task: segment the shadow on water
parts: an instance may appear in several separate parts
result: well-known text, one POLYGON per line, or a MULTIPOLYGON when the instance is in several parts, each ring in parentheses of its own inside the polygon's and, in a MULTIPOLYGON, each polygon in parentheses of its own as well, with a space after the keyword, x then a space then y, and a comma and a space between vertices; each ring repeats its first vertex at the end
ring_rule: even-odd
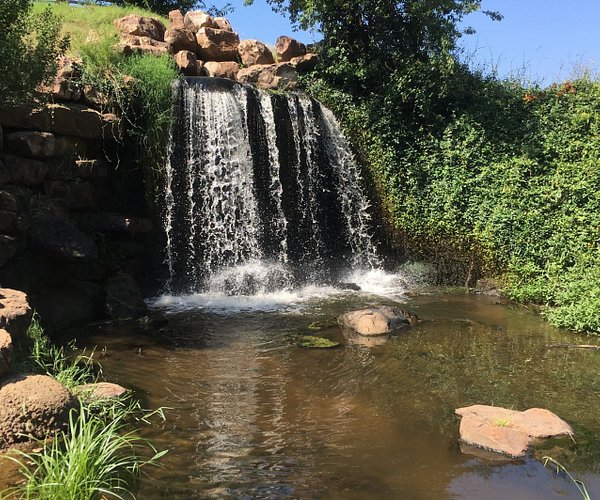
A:
POLYGON ((341 312, 362 303, 358 294, 326 299, 298 311, 219 314, 186 311, 168 314, 168 324, 160 330, 143 332, 135 323, 92 327, 76 332, 80 346, 96 345, 107 378, 138 389, 150 407, 171 406, 165 426, 145 431, 159 448, 170 448, 162 469, 153 471, 143 482, 140 498, 446 498, 579 498, 573 485, 545 468, 533 457, 547 453, 570 464, 575 474, 586 481, 592 497, 600 495, 599 446, 597 435, 600 430, 600 380, 598 352, 548 347, 559 343, 591 343, 555 329, 527 311, 494 304, 490 299, 438 291, 406 300, 406 305, 426 321, 371 347, 348 341, 336 325, 314 333, 308 326, 315 322, 329 323, 341 312), (538 406, 550 409, 574 425, 576 443, 559 439, 525 460, 489 460, 460 453, 454 408, 475 403, 491 404, 521 409, 538 406), (297 346, 296 337, 309 334, 321 335, 345 344, 337 349, 304 349, 297 346))

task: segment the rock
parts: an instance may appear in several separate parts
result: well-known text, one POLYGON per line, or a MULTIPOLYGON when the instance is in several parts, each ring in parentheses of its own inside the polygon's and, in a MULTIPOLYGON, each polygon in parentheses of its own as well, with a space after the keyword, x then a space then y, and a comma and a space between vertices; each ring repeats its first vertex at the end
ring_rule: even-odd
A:
POLYGON ((147 310, 137 283, 128 273, 120 273, 108 279, 105 287, 106 293, 106 305, 108 316, 115 319, 136 319, 145 314, 147 310))
POLYGON ((255 84, 258 88, 276 90, 274 89, 285 90, 293 89, 296 86, 298 78, 298 72, 288 63, 280 63, 282 64, 262 65, 257 65, 240 70, 237 76, 237 82, 255 84))
POLYGON ((198 45, 197 53, 201 60, 206 61, 235 61, 237 58, 237 52, 239 44, 239 38, 236 33, 224 30, 207 27, 203 27, 198 30, 196 37, 198 45))
POLYGON ((9 333, 5 329, 0 329, 0 380, 4 377, 9 374, 12 368, 13 358, 13 348, 12 339, 9 333))
POLYGON ((195 35, 193 32, 184 28, 169 28, 165 33, 165 40, 169 53, 176 54, 180 51, 190 51, 195 55, 197 48, 197 43, 195 35))
POLYGON ((4 163, 4 162, 1 157, 0 160, 0 185, 3 185, 9 183, 11 179, 10 178, 10 174, 4 163))
POLYGON ((42 215, 34 218, 31 227, 29 234, 30 243, 33 248, 53 258, 64 261, 71 262, 85 261, 98 258, 98 250, 95 243, 89 236, 82 232, 71 222, 63 217, 56 215, 42 215))
POLYGON ((21 233, 27 230, 30 224, 30 220, 27 215, 20 213, 9 211, 0 210, 0 233, 14 234, 21 233))
POLYGON ((152 222, 149 219, 121 214, 99 212, 99 213, 88 214, 82 215, 77 218, 78 225, 88 232, 135 234, 140 234, 147 233, 153 230, 152 222))
POLYGON ((168 13, 169 23, 169 28, 185 28, 184 17, 181 12, 180 10, 173 10, 168 13))
POLYGON ((359 291, 361 290, 361 288, 358 284, 350 282, 339 282, 333 285, 335 286, 335 287, 342 290, 346 290, 359 291))
POLYGON ((5 379, 0 387, 0 449, 25 441, 29 438, 43 439, 66 427, 70 411, 76 407, 76 400, 64 386, 49 376, 37 375, 20 376, 5 379))
POLYGON ((19 203, 17 197, 13 193, 6 191, 0 191, 0 210, 3 210, 13 212, 17 212, 19 209, 19 203))
POLYGON ((41 184, 44 180, 48 171, 48 167, 46 163, 37 160, 24 158, 13 156, 2 156, 1 159, 8 173, 10 183, 28 186, 31 186, 41 184))
POLYGON ((180 50, 175 56, 175 61, 177 65, 184 75, 189 76, 196 76, 197 72, 197 63, 198 61, 195 53, 191 52, 187 50, 180 50))
POLYGON ((117 399, 128 393, 128 390, 125 388, 117 384, 105 382, 100 382, 96 383, 84 384, 76 387, 74 390, 74 394, 88 401, 100 401, 104 400, 117 399))
POLYGON ((48 132, 30 131, 21 131, 7 134, 5 142, 5 146, 6 152, 16 155, 31 158, 48 158, 64 156, 69 156, 79 151, 82 151, 82 147, 76 139, 58 136, 48 132))
POLYGON ((565 422, 553 413, 545 409, 535 408, 522 412, 503 408, 483 405, 475 405, 454 410, 456 414, 462 417, 459 430, 461 442, 514 457, 523 457, 534 439, 574 434, 571 427, 565 422))
POLYGON ((82 100, 87 104, 95 108, 100 110, 108 108, 113 105, 113 101, 109 94, 99 89, 95 86, 88 84, 84 84, 82 88, 82 100))
POLYGON ((263 43, 257 40, 242 40, 238 47, 238 53, 244 66, 263 65, 275 64, 275 61, 273 55, 268 47, 263 43))
POLYGON ((205 62, 204 67, 208 73, 209 76, 213 77, 217 77, 230 79, 235 80, 237 75, 240 70, 239 64, 231 61, 223 62, 210 61, 206 63, 205 62))
POLYGON ((339 323, 365 336, 369 336, 384 335, 391 332, 396 329, 405 327, 411 325, 411 317, 416 322, 416 316, 410 313, 406 313, 398 308, 390 306, 378 306, 370 308, 348 312, 338 317, 339 323))
POLYGON ((105 161, 97 159, 79 159, 74 162, 75 174, 79 177, 85 179, 102 179, 108 177, 108 166, 105 161))
POLYGON ((16 254, 19 247, 19 243, 16 237, 3 234, 0 234, 0 267, 2 267, 16 254))
POLYGON ((81 67, 82 61, 73 59, 66 56, 61 56, 58 61, 58 68, 57 73, 53 81, 50 85, 43 85, 40 89, 41 92, 50 94, 53 100, 70 101, 77 101, 82 97, 82 92, 80 79, 82 74, 81 67))
POLYGON ((97 139, 113 137, 121 138, 121 124, 116 115, 108 113, 103 114, 84 105, 72 103, 63 103, 61 104, 51 104, 41 107, 33 105, 12 105, 6 104, 0 106, 0 125, 12 128, 29 130, 33 129, 46 131, 66 136, 90 139, 97 139))
POLYGON ((231 24, 230 23, 226 18, 222 17, 217 17, 213 18, 213 20, 216 25, 218 29, 220 29, 233 32, 234 31, 231 24))
POLYGON ((135 14, 131 14, 116 20, 113 22, 121 34, 148 37, 154 40, 163 41, 163 39, 166 28, 162 22, 154 18, 141 16, 135 14))
POLYGON ((317 54, 313 53, 306 53, 308 54, 291 58, 290 63, 301 73, 305 73, 314 70, 318 62, 318 58, 317 54))
POLYGON ((306 53, 306 46, 302 43, 288 36, 279 36, 276 42, 275 47, 279 62, 286 62, 290 61, 294 57, 304 56, 306 53))
POLYGON ((204 65, 203 61, 198 60, 197 63, 196 68, 196 72, 197 76, 209 76, 209 75, 204 65))
POLYGON ((88 182, 75 182, 53 181, 47 181, 45 184, 45 192, 55 203, 55 205, 69 210, 78 211, 94 210, 96 207, 96 202, 93 185, 88 182))
POLYGON ((43 289, 32 297, 32 301, 35 305, 37 311, 44 320, 44 325, 47 331, 61 331, 79 324, 105 317, 105 293, 103 287, 93 282, 72 280, 59 285, 43 289))
POLYGON ((185 14, 184 18, 184 22, 185 28, 195 33, 197 33, 200 29, 205 28, 212 28, 219 29, 219 25, 215 21, 212 16, 207 13, 203 11, 190 11, 185 14))
POLYGON ((14 341, 19 340, 25 336, 31 322, 33 313, 28 301, 27 295, 22 291, 5 288, 0 288, 0 328, 6 330, 14 341))
POLYGON ((116 49, 126 55, 139 54, 137 55, 149 54, 159 56, 167 54, 169 50, 168 44, 165 42, 152 39, 153 38, 128 35, 122 38, 121 42, 117 45, 116 49))

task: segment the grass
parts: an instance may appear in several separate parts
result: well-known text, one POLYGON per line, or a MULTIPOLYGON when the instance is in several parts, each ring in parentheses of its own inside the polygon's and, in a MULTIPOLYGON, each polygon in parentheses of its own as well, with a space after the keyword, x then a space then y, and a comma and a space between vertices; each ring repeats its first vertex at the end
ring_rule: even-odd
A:
MULTIPOLYGON (((126 499, 135 497, 132 491, 136 480, 144 468, 155 464, 167 451, 158 452, 150 442, 138 436, 135 429, 140 423, 150 424, 154 415, 164 420, 163 408, 152 412, 142 409, 140 402, 129 395, 118 399, 97 400, 80 393, 80 407, 70 412, 68 430, 59 433, 51 440, 38 441, 40 449, 29 453, 17 450, 7 457, 19 464, 24 483, 0 494, 0 498, 12 498, 44 500, 90 500, 100 498, 126 499)), ((67 348, 55 346, 45 334, 38 317, 35 313, 25 339, 16 349, 20 370, 45 374, 51 376, 71 389, 81 384, 98 381, 99 376, 91 356, 74 353, 75 347, 73 343, 67 348)))
POLYGON ((494 420, 494 424, 496 427, 500 427, 504 428, 509 427, 512 425, 512 421, 509 419, 497 418, 494 420))
POLYGON ((572 475, 566 468, 566 467, 551 457, 546 456, 542 458, 545 468, 550 463, 555 466, 556 470, 556 475, 562 472, 573 482, 584 499, 585 500, 591 500, 591 498, 584 483, 582 481, 575 478, 572 475))

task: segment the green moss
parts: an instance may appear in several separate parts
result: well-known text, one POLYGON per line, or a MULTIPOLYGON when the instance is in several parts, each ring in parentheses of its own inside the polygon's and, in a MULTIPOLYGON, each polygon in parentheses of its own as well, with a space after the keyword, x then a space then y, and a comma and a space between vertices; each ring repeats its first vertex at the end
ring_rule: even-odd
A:
POLYGON ((321 337, 306 335, 301 337, 298 341, 298 345, 302 347, 309 348, 332 348, 341 345, 337 342, 321 337))

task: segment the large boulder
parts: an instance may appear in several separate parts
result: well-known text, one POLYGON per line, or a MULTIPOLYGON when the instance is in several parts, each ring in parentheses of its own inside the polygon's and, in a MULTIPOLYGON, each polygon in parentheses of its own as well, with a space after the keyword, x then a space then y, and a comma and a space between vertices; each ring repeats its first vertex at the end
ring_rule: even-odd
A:
POLYGON ((115 20, 114 23, 118 30, 125 35, 130 35, 148 37, 154 40, 163 41, 164 34, 166 30, 165 25, 156 18, 140 16, 133 13, 122 18, 115 20))
POLYGON ((239 64, 236 62, 230 61, 222 62, 210 61, 206 63, 205 62, 204 67, 210 77, 217 77, 230 79, 235 80, 240 70, 239 64))
POLYGON ((288 63, 279 63, 281 64, 263 65, 257 65, 242 69, 237 75, 237 82, 253 84, 260 88, 270 90, 288 90, 293 89, 297 85, 298 75, 297 71, 288 63))
POLYGON ((117 45, 116 49, 126 55, 138 54, 137 55, 149 54, 157 56, 165 55, 170 51, 167 43, 163 41, 155 40, 149 37, 128 35, 122 38, 121 42, 117 45))
POLYGON ((16 129, 41 130, 67 136, 91 139, 109 138, 111 135, 118 139, 121 135, 121 126, 120 121, 116 115, 108 113, 103 114, 94 109, 80 104, 70 103, 52 104, 40 107, 33 105, 12 105, 6 104, 0 106, 0 125, 16 129))
POLYGON ((39 439, 43 439, 66 427, 69 417, 69 412, 76 407, 76 399, 64 386, 49 376, 36 375, 17 376, 4 380, 0 386, 0 449, 7 448, 20 442, 27 441, 29 437, 39 439))
POLYGON ((306 73, 314 70, 318 63, 318 58, 317 54, 313 53, 308 53, 304 55, 291 58, 290 63, 301 73, 306 73))
POLYGON ((169 28, 185 28, 184 17, 181 12, 180 10, 173 10, 168 13, 169 23, 169 28))
POLYGON ((228 20, 226 18, 222 17, 215 17, 213 20, 215 24, 216 24, 218 29, 220 29, 233 32, 234 31, 232 26, 228 20))
POLYGON ((13 358, 13 346, 12 339, 9 333, 5 329, 0 329, 0 379, 4 377, 9 374, 12 368, 13 358))
POLYGON ((482 405, 475 405, 456 409, 455 413, 461 417, 460 428, 460 440, 467 444, 515 457, 520 457, 525 455, 529 447, 535 439, 552 437, 573 434, 572 427, 549 410, 534 408, 521 412, 504 408, 482 405))
POLYGON ((339 316, 338 321, 342 326, 347 327, 355 331, 361 335, 370 336, 384 335, 392 332, 393 330, 406 327, 418 320, 414 314, 403 311, 397 307, 389 306, 376 306, 365 309, 348 312, 339 316))
POLYGON ((238 52, 242 63, 246 66, 275 64, 275 61, 273 55, 269 48, 263 43, 257 40, 242 40, 238 47, 238 52))
POLYGON ((13 340, 21 339, 25 336, 31 322, 33 313, 28 301, 27 295, 22 291, 5 288, 0 288, 0 328, 8 332, 13 340))
POLYGON ((184 75, 189 76, 196 76, 198 72, 198 61, 195 53, 188 50, 180 50, 175 56, 175 62, 184 75))
POLYGON ((189 51, 195 54, 197 50, 197 42, 195 34, 191 31, 184 28, 169 28, 165 33, 165 40, 169 53, 176 54, 180 51, 189 51))
POLYGON ((81 231, 70 221, 58 215, 41 215, 33 218, 29 234, 31 246, 38 251, 51 257, 62 261, 73 262, 86 261, 98 258, 98 250, 94 241, 87 235, 81 231))
POLYGON ((276 41, 275 48, 278 58, 278 62, 289 62, 292 58, 302 56, 306 54, 306 46, 302 43, 288 36, 280 36, 276 41))
POLYGON ((219 26, 211 15, 203 11, 190 11, 185 14, 184 18, 184 22, 185 28, 195 33, 197 33, 200 29, 205 28, 212 28, 219 29, 219 26))
POLYGON ((235 61, 238 55, 239 37, 236 33, 229 31, 207 27, 203 27, 198 30, 196 37, 198 45, 197 53, 201 60, 206 61, 235 61))
POLYGON ((128 273, 120 273, 108 279, 105 287, 106 295, 106 304, 108 316, 115 319, 136 319, 145 314, 147 310, 137 283, 128 273))
POLYGON ((9 183, 27 186, 32 186, 40 184, 44 181, 48 170, 48 164, 37 160, 6 155, 0 158, 5 168, 8 175, 9 183))

